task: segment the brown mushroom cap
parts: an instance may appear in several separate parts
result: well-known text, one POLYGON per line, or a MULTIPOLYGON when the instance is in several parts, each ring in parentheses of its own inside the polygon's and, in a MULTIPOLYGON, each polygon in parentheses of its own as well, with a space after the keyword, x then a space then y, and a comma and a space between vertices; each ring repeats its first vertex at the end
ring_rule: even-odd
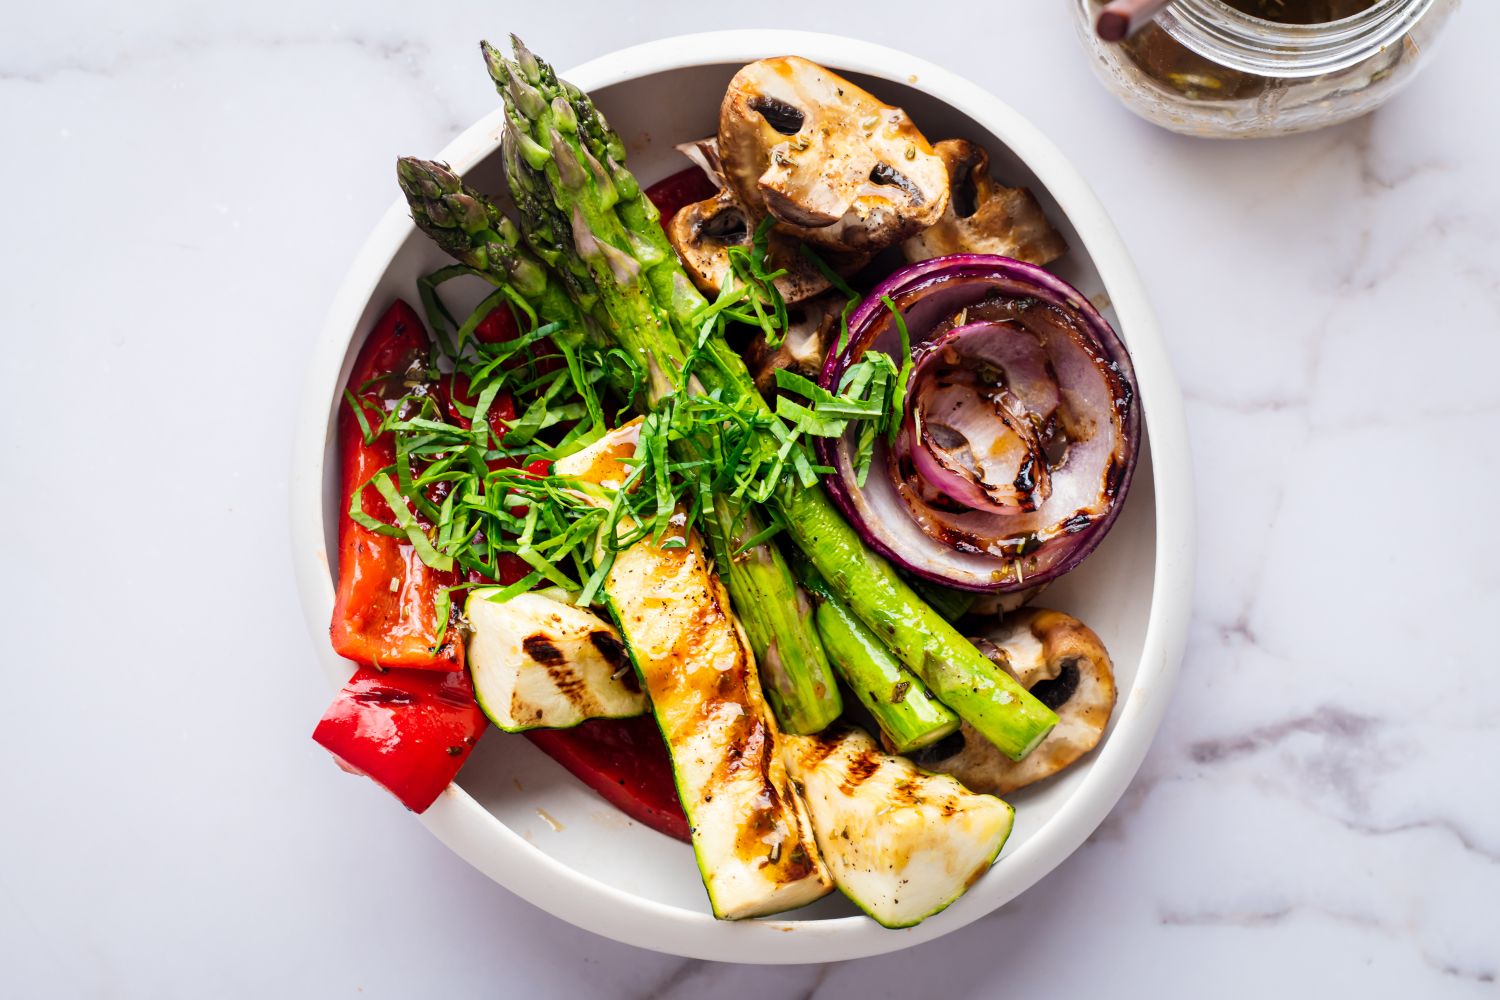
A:
POLYGON ((759 60, 744 67, 733 77, 721 106, 718 150, 726 181, 752 212, 768 211, 796 236, 825 249, 872 253, 899 242, 939 220, 948 201, 948 179, 943 163, 903 110, 885 104, 851 82, 808 60, 790 56, 759 60))
MULTIPOLYGON (((731 247, 750 248, 756 223, 730 190, 724 188, 715 197, 681 208, 667 224, 667 235, 693 282, 704 294, 711 297, 718 294, 731 270, 729 251, 731 247)), ((829 289, 829 282, 811 261, 798 251, 795 240, 773 230, 769 235, 767 254, 768 269, 786 271, 773 282, 788 305, 799 303, 829 289)))
POLYGON ((1059 724, 1024 760, 1012 761, 965 722, 958 733, 912 756, 915 763, 926 769, 952 775, 973 791, 1004 795, 1061 771, 1095 747, 1110 717, 1117 696, 1110 659, 1097 635, 1074 617, 1048 609, 1028 608, 1009 616, 995 635, 976 644, 1032 693, 1059 714, 1059 724))
POLYGON ((908 261, 914 262, 955 253, 977 253, 994 254, 1041 266, 1060 258, 1067 250, 1067 244, 1048 221, 1043 210, 1028 189, 1003 187, 988 176, 989 156, 981 146, 959 139, 939 141, 934 148, 946 167, 951 191, 947 206, 937 223, 906 240, 901 248, 908 261))

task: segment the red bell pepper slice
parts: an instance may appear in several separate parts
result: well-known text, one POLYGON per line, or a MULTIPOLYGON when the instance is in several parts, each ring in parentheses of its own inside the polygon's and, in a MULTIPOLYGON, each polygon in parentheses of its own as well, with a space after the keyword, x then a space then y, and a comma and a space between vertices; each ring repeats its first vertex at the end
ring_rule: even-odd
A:
POLYGON ((481 343, 491 344, 504 343, 519 336, 519 328, 511 309, 503 305, 492 310, 475 326, 473 334, 475 339, 481 343))
POLYGON ((462 767, 488 722, 477 704, 469 676, 464 670, 442 673, 430 670, 392 669, 383 672, 361 666, 338 695, 314 730, 313 739, 329 751, 346 770, 369 777, 395 795, 406 807, 419 814, 427 809, 462 767))
MULTIPOLYGON (((395 461, 395 444, 389 434, 366 444, 357 416, 346 403, 339 411, 339 439, 342 468, 341 508, 339 518, 339 568, 336 598, 330 631, 333 647, 339 655, 364 665, 429 669, 449 672, 463 667, 463 646, 456 634, 450 631, 435 651, 439 632, 435 601, 438 590, 458 583, 458 573, 428 568, 406 541, 373 532, 352 520, 347 513, 352 492, 395 461)), ((398 300, 383 316, 361 350, 349 380, 349 392, 376 413, 383 411, 387 397, 398 398, 408 390, 394 377, 406 375, 427 351, 427 334, 412 307, 398 300)), ((362 499, 363 512, 386 523, 394 523, 390 509, 374 488, 365 488, 362 499)))
MULTIPOLYGON (((335 651, 363 664, 329 708, 313 735, 345 769, 373 778, 415 812, 423 812, 452 781, 487 724, 463 667, 462 644, 455 635, 435 656, 430 650, 437 632, 434 599, 438 589, 459 582, 459 573, 433 571, 401 540, 370 532, 341 512, 339 585, 332 630, 335 651)), ((653 718, 594 720, 569 730, 538 730, 528 734, 534 743, 627 815, 672 837, 688 842, 691 834, 677 797, 669 758, 653 718)), ((417 314, 400 300, 383 317, 361 351, 348 385, 353 395, 382 409, 391 376, 408 374, 427 349, 426 333, 417 314)), ((387 435, 367 444, 353 411, 345 406, 339 417, 344 512, 355 489, 395 461, 394 443, 387 435)), ((431 388, 450 421, 469 426, 452 403, 474 404, 462 376, 445 378, 431 388)), ((509 310, 496 310, 475 333, 482 342, 499 342, 517 335, 509 310)), ((501 395, 490 409, 491 426, 499 438, 515 414, 512 399, 501 395)), ((531 570, 518 558, 506 554, 497 568, 498 583, 510 584, 531 570)), ((391 510, 373 489, 364 490, 363 509, 371 516, 391 524, 391 510)), ((546 475, 551 464, 541 459, 525 465, 528 473, 546 475)), ((475 583, 492 582, 471 571, 462 578, 475 583)), ((696 195, 695 185, 677 185, 682 190, 696 195)), ((407 390, 397 385, 392 399, 407 390)))
POLYGON ((533 730, 525 733, 533 743, 628 816, 667 835, 688 843, 691 831, 678 798, 669 756, 655 719, 648 715, 630 719, 597 719, 563 730, 533 730))
MULTIPOLYGON (((448 421, 465 430, 472 426, 472 421, 459 410, 459 404, 470 410, 476 405, 477 399, 472 392, 469 378, 464 374, 452 373, 443 375, 438 381, 435 394, 448 421)), ((510 422, 514 422, 516 415, 513 398, 507 392, 497 394, 487 413, 487 421, 496 440, 503 440, 510 422)))
POLYGON ((664 223, 670 220, 682 207, 709 199, 719 190, 701 169, 692 167, 669 176, 646 189, 645 194, 658 210, 664 223))

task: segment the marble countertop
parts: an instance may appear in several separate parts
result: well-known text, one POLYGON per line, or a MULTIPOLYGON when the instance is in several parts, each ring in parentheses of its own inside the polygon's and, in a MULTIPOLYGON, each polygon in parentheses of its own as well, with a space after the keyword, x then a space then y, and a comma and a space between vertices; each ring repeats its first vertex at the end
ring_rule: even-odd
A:
POLYGON ((1492 108, 1495 4, 1468 4, 1427 74, 1376 117, 1315 135, 1258 144, 1212 144, 1169 136, 1131 117, 1090 77, 1062 3, 1002 0, 914 31, 907 6, 883 2, 855 21, 809 4, 766 0, 753 22, 850 33, 906 48, 974 79, 1030 115, 1074 158, 1111 210, 1153 293, 1187 399, 1200 505, 1197 604, 1181 683, 1159 738, 1126 798, 1077 855, 1010 906, 937 942, 877 959, 792 969, 719 966, 634 950, 574 929, 523 903, 466 866, 374 790, 339 773, 307 736, 327 697, 289 575, 286 472, 302 363, 347 261, 392 197, 391 162, 398 152, 433 153, 492 104, 471 49, 478 36, 516 30, 562 66, 657 35, 744 24, 734 8, 673 1, 584 12, 557 4, 334 2, 234 5, 151 0, 138 4, 31 5, 8 12, 0 52, 3 301, 7 426, 3 435, 7 710, 0 731, 0 992, 13 996, 301 996, 896 997, 1083 996, 1496 996, 1500 960, 1500 683, 1476 632, 1500 611, 1500 532, 1488 509, 1500 488, 1500 138, 1492 108))

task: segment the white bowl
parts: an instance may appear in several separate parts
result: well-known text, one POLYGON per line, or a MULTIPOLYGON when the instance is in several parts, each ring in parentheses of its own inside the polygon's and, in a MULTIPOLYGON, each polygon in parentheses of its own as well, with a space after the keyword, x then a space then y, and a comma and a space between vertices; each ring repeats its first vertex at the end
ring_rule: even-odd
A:
MULTIPOLYGON (((904 106, 929 138, 965 136, 989 147, 997 177, 1030 186, 1073 248, 1056 270, 1102 306, 1132 351, 1148 432, 1128 503, 1109 536, 1085 564, 1051 588, 1043 602, 1074 613, 1101 634, 1114 659, 1121 697, 1101 747, 1057 779, 1015 795, 1017 826, 999 861, 958 903, 917 927, 896 931, 881 928, 836 895, 783 917, 733 923, 712 919, 690 848, 624 818, 521 737, 489 731, 453 787, 419 818, 454 851, 513 893, 573 924, 633 945, 695 958, 763 963, 823 962, 889 952, 939 937, 992 911, 1032 885, 1074 851, 1103 819, 1130 782, 1158 726, 1183 649, 1191 604, 1193 517, 1189 456, 1180 398, 1152 311, 1130 258, 1099 202, 1073 167, 1037 129, 998 99, 946 70, 887 48, 834 35, 750 29, 666 39, 613 53, 564 74, 592 95, 629 144, 630 166, 647 183, 687 165, 672 146, 713 132, 724 86, 738 66, 764 56, 796 53, 847 74, 886 101, 904 106)), ((334 300, 309 373, 292 474, 292 526, 299 587, 319 658, 332 684, 342 685, 351 668, 328 648, 338 481, 334 430, 341 389, 363 338, 394 297, 415 298, 415 279, 447 261, 414 227, 397 201, 367 239, 334 300)), ((498 110, 457 137, 439 156, 483 189, 499 191, 498 110)), ((475 87, 487 86, 476 54, 475 87)))

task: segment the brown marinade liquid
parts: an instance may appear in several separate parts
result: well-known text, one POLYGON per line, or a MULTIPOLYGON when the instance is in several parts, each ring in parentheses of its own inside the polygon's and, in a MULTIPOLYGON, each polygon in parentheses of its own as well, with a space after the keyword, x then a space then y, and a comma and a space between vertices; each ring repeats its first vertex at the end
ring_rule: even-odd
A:
MULTIPOLYGON (((1241 73, 1225 68, 1187 49, 1154 24, 1150 24, 1123 44, 1125 51, 1143 74, 1173 92, 1194 100, 1240 100, 1253 98, 1265 91, 1269 82, 1263 77, 1241 73)), ((1276 23, 1287 24, 1319 24, 1352 16, 1373 7, 1378 0, 1222 0, 1230 8, 1276 23)))
POLYGON ((1375 4, 1376 0, 1222 0, 1226 5, 1239 11, 1277 23, 1306 25, 1324 23, 1352 16, 1368 9, 1375 4))

